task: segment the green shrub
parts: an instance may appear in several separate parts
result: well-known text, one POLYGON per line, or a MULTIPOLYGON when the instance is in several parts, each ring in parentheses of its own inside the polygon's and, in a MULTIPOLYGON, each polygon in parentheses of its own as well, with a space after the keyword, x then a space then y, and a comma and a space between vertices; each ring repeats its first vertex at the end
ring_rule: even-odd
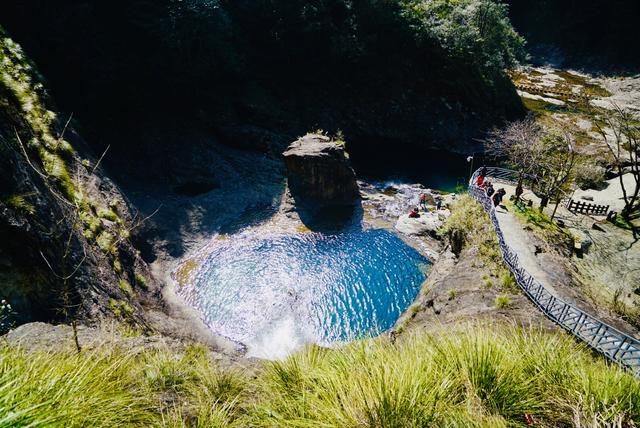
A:
POLYGON ((121 227, 118 232, 119 236, 123 239, 127 239, 130 237, 130 233, 129 230, 123 227, 121 227))
POLYGON ((119 205, 119 201, 118 200, 114 198, 109 201, 109 208, 115 213, 117 210, 119 205))
MULTIPOLYGON (((95 217, 89 212, 82 211, 80 214, 80 217, 84 224, 84 229, 83 234, 87 240, 92 240, 96 238, 103 230, 103 226, 101 220, 95 217)), ((102 244, 106 245, 106 241, 103 241, 102 244)), ((108 237, 103 237, 104 240, 108 237)))
POLYGON ((98 212, 98 217, 117 223, 118 223, 122 222, 120 218, 116 213, 109 209, 100 209, 98 212))
POLYGON ((116 273, 121 273, 122 271, 122 266, 121 262, 119 258, 115 258, 112 265, 116 273))
POLYGON ((58 145, 58 153, 62 154, 68 157, 74 154, 75 152, 74 148, 72 147, 70 143, 65 140, 61 140, 58 145))
POLYGON ((115 245, 114 237, 111 233, 106 231, 102 231, 96 239, 96 241, 100 249, 106 254, 111 254, 113 255, 117 253, 117 249, 115 245))
POLYGON ((144 276, 140 273, 139 272, 135 272, 134 277, 136 285, 141 288, 145 290, 147 290, 148 289, 148 285, 146 280, 144 276))
POLYGON ((113 299, 109 299, 109 307, 115 317, 120 318, 126 320, 130 320, 133 316, 135 311, 134 311, 133 307, 126 302, 113 299))
POLYGON ((119 282, 119 288, 125 295, 129 296, 129 297, 133 295, 133 290, 129 282, 122 278, 119 282))
POLYGON ((500 283, 503 290, 508 291, 517 291, 518 287, 514 276, 510 271, 506 269, 502 269, 499 276, 500 283))
POLYGON ((44 169, 48 176, 52 177, 63 193, 68 200, 73 201, 75 196, 75 187, 65 162, 60 156, 51 153, 43 147, 39 150, 44 169))
POLYGON ((495 306, 499 309, 504 309, 508 308, 511 304, 511 299, 507 296, 502 295, 504 296, 497 296, 495 300, 495 306))
POLYGON ((448 292, 448 300, 454 300, 457 296, 457 290, 453 289, 450 289, 448 292))
POLYGON ((35 215, 35 207, 25 199, 29 195, 12 195, 6 201, 7 205, 16 210, 29 215, 35 215))
POLYGON ((456 230, 465 237, 465 243, 487 240, 487 236, 491 237, 495 236, 488 216, 480 204, 478 204, 469 194, 462 194, 458 200, 451 205, 451 215, 437 233, 441 236, 450 236, 456 230))

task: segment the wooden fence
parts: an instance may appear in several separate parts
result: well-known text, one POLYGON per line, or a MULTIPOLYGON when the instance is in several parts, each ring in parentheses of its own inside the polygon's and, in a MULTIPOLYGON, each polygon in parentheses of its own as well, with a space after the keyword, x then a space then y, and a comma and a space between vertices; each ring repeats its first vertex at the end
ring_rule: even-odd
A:
POLYGON ((568 210, 574 213, 597 215, 605 216, 608 215, 610 206, 608 205, 602 205, 592 204, 582 201, 575 201, 572 199, 568 199, 566 206, 568 210))

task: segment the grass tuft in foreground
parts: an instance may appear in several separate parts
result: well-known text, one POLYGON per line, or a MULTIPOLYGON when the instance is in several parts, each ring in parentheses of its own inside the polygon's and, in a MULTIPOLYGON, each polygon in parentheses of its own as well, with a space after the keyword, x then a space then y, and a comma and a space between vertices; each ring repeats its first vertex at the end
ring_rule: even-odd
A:
POLYGON ((593 358, 589 352, 564 335, 552 335, 532 330, 476 328, 463 331, 411 336, 394 345, 379 339, 352 344, 341 350, 333 351, 311 348, 280 363, 273 363, 259 380, 266 400, 258 404, 253 422, 259 426, 403 426, 479 426, 483 427, 526 426, 525 414, 531 415, 539 426, 571 426, 576 420, 597 421, 598 426, 607 426, 615 422, 627 427, 640 422, 640 383, 630 375, 593 358))
POLYGON ((334 350, 311 346, 284 361, 267 363, 257 374, 216 368, 205 348, 193 346, 181 351, 159 350, 129 351, 107 347, 84 353, 28 353, 6 346, 0 346, 0 426, 95 427, 130 426, 197 427, 240 426, 271 427, 299 427, 320 426, 343 427, 402 427, 437 426, 491 427, 526 426, 525 414, 533 416, 537 426, 637 426, 640 422, 640 382, 631 375, 609 365, 566 335, 504 326, 490 325, 403 336, 393 344, 383 338, 359 341, 334 350))

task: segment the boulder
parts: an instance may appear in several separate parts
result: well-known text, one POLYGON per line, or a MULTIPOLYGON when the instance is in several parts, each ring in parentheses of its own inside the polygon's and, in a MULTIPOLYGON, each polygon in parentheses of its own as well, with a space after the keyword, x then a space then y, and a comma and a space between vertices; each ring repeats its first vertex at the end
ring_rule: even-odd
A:
POLYGON ((360 196, 355 173, 352 168, 342 145, 323 135, 309 134, 290 145, 283 154, 287 168, 287 175, 291 194, 297 202, 306 202, 324 205, 355 205, 360 196))
POLYGON ((412 218, 407 215, 400 216, 395 225, 395 229, 402 233, 409 235, 425 236, 426 235, 436 236, 439 228, 444 224, 437 214, 427 214, 421 213, 421 216, 417 218, 412 218))

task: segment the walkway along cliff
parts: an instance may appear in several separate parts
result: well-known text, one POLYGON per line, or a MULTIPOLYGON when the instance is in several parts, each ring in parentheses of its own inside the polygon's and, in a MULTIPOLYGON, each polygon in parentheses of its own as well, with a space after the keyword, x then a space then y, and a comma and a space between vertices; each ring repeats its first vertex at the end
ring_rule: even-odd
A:
MULTIPOLYGON (((612 361, 617 363, 633 372, 636 376, 640 376, 640 342, 634 338, 601 321, 557 297, 535 278, 529 274, 526 268, 520 261, 517 254, 507 244, 492 202, 483 189, 474 184, 480 173, 480 168, 472 175, 469 186, 469 193, 482 205, 489 215, 494 226, 503 258, 506 264, 513 273, 519 286, 533 303, 550 319, 564 329, 585 342, 589 346, 612 361)), ((518 182, 518 172, 500 168, 486 167, 486 173, 494 182, 499 181, 513 184, 518 182)))

